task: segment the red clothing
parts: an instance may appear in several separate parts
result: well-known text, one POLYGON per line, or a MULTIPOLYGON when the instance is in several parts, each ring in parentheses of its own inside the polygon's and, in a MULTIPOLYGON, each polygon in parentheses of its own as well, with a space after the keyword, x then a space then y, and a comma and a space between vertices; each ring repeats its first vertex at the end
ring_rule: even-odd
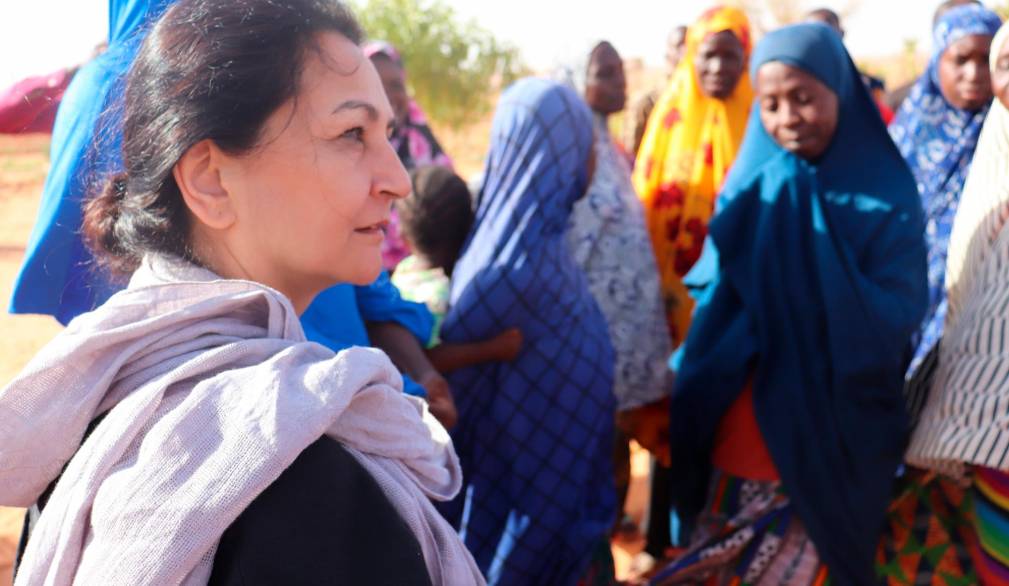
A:
POLYGON ((888 127, 895 117, 894 111, 886 104, 882 95, 874 93, 873 97, 877 107, 884 122, 888 127))
POLYGON ((748 385, 724 415, 716 433, 712 461, 715 468, 730 475, 750 480, 769 481, 776 481, 780 478, 760 430, 755 416, 752 385, 748 385))
POLYGON ((12 134, 42 132, 51 134, 59 104, 73 74, 68 70, 64 69, 48 75, 32 77, 24 79, 0 94, 0 133, 12 134))

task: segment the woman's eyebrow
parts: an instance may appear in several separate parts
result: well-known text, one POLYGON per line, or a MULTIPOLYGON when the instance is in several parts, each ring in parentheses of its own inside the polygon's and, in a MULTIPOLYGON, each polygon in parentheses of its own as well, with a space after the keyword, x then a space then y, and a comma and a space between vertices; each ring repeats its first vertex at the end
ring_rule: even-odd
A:
POLYGON ((360 109, 365 111, 369 119, 373 121, 379 119, 379 112, 373 105, 367 102, 359 100, 349 100, 340 104, 333 110, 331 114, 336 114, 348 110, 360 109))

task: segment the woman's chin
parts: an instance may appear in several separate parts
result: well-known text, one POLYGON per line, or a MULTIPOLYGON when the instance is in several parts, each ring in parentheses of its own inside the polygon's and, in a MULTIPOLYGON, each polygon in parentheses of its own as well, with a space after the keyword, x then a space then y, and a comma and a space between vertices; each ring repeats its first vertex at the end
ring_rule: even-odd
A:
POLYGON ((381 273, 382 269, 381 257, 379 253, 373 261, 363 262, 363 259, 357 259, 356 265, 347 270, 341 282, 343 282, 358 286, 365 286, 370 285, 376 281, 381 273))

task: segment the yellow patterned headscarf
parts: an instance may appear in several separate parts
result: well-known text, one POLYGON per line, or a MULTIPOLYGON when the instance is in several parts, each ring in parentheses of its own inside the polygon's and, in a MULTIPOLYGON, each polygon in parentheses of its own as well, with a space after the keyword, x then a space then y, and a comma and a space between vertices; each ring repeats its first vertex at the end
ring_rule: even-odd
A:
POLYGON ((736 8, 718 7, 708 11, 689 30, 685 55, 650 117, 638 155, 633 176, 634 185, 643 204, 661 276, 667 317, 674 344, 679 345, 686 337, 693 306, 682 279, 700 256, 716 197, 741 144, 754 96, 747 69, 751 46, 750 25, 745 13, 736 8), (731 31, 742 43, 745 55, 744 72, 732 94, 724 101, 702 94, 695 68, 695 62, 699 46, 707 37, 725 31, 731 31))

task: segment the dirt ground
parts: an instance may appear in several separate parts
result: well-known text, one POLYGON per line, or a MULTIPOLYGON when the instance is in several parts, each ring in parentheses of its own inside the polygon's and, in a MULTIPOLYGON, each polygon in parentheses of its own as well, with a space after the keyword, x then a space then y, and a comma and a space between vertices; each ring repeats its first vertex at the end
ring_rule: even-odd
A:
MULTIPOLYGON (((48 151, 49 139, 48 135, 0 136, 0 301, 3 305, 0 312, 0 386, 6 386, 40 348, 61 329, 53 318, 37 316, 14 316, 6 313, 6 306, 38 209, 39 197, 48 167, 48 151)), ((23 510, 0 507, 0 586, 11 584, 11 566, 23 517, 23 510)), ((637 519, 641 518, 648 499, 647 486, 648 460, 646 452, 637 451, 633 459, 633 479, 627 512, 637 519)), ((467 176, 479 169, 482 156, 479 145, 472 140, 446 132, 446 147, 449 152, 458 152, 457 165, 462 175, 467 176)), ((641 550, 640 538, 614 545, 614 554, 619 576, 625 575, 634 555, 641 550)), ((489 133, 489 123, 469 135, 489 133)))
MULTIPOLYGON (((0 136, 0 302, 3 306, 0 316, 0 384, 5 386, 43 345, 59 331, 60 327, 53 318, 34 316, 14 316, 6 314, 6 306, 37 211, 39 196, 48 166, 48 151, 49 137, 45 135, 28 135, 19 137, 0 136)), ((23 517, 23 510, 0 507, 0 585, 11 583, 11 565, 23 517)))

